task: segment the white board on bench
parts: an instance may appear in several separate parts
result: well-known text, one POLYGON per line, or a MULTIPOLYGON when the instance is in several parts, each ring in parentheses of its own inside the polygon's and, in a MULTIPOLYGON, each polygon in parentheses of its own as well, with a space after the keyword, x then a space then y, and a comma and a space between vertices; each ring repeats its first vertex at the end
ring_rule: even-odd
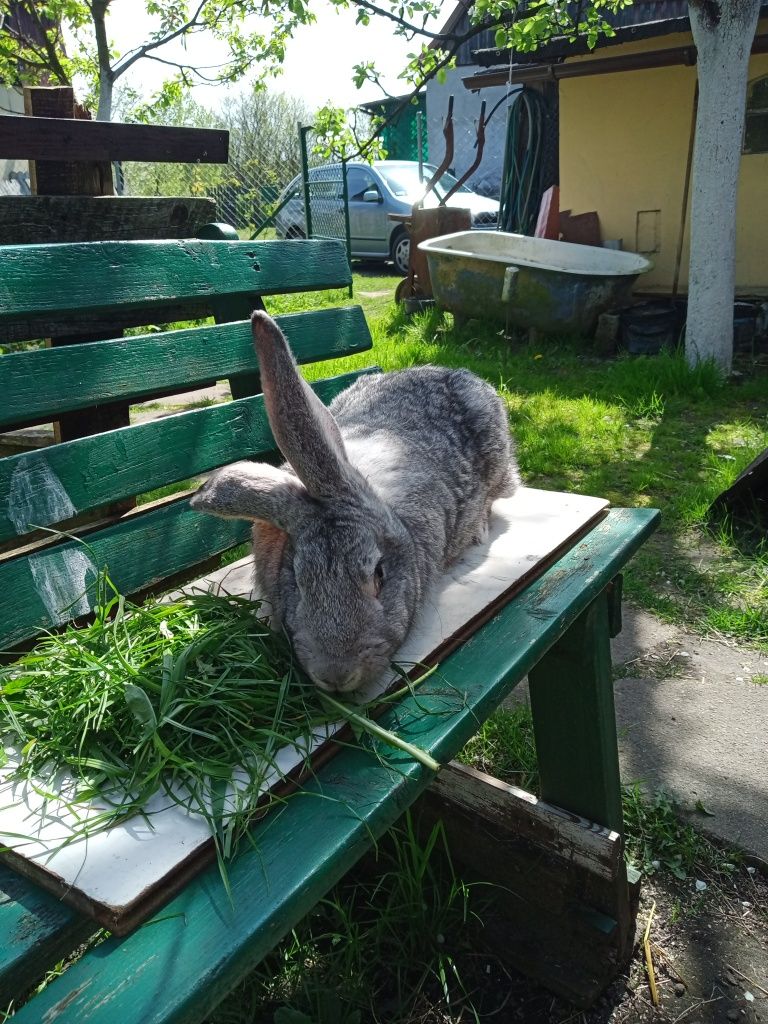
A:
MULTIPOLYGON (((123 934, 141 922, 207 863, 213 854, 210 833, 204 818, 168 804, 159 794, 147 803, 147 817, 138 816, 90 838, 70 841, 75 820, 64 801, 45 800, 29 785, 7 779, 15 758, 9 751, 9 765, 0 771, 0 840, 9 850, 3 857, 14 868, 55 893, 117 934, 123 934)), ((476 629, 489 609, 495 610, 539 574, 601 515, 608 503, 602 499, 522 488, 513 498, 496 501, 488 542, 474 547, 439 580, 427 598, 407 639, 393 660, 400 665, 428 662, 435 652, 446 652, 476 629)), ((250 558, 213 573, 187 589, 216 588, 232 594, 249 595, 252 587, 250 558)), ((303 760, 292 747, 278 754, 279 767, 287 774, 303 760)), ((360 695, 368 700, 390 687, 394 675, 390 671, 360 695)), ((336 729, 323 730, 314 738, 313 751, 318 753, 336 729)))

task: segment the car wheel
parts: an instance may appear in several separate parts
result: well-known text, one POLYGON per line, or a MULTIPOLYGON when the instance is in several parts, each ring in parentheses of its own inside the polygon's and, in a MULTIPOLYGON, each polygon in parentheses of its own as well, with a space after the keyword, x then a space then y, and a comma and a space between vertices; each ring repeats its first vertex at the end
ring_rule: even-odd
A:
POLYGON ((305 238, 305 234, 303 230, 296 226, 291 226, 287 231, 285 235, 286 239, 301 239, 305 238))
POLYGON ((408 274, 410 261, 410 238, 405 229, 399 228, 393 235, 391 243, 391 257, 396 269, 400 274, 404 275, 408 274))

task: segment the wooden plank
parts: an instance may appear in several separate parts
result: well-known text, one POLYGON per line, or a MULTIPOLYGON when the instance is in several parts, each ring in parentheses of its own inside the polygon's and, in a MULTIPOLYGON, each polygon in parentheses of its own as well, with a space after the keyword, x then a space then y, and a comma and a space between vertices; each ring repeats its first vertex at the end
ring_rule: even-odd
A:
POLYGON ((53 153, 66 153, 68 161, 127 161, 226 164, 228 160, 229 134, 226 130, 132 124, 113 122, 74 120, 46 117, 24 117, 5 115, 0 117, 0 159, 45 160, 53 153))
POLYGON ((600 593, 561 639, 533 669, 529 678, 530 699, 543 799, 576 813, 607 825, 623 835, 622 807, 611 666, 608 598, 606 590, 600 593))
MULTIPOLYGON (((130 415, 128 403, 124 401, 116 402, 101 401, 89 408, 61 414, 54 422, 54 443, 66 442, 91 435, 126 427, 130 424, 130 415)), ((49 344, 56 348, 66 349, 71 346, 81 347, 94 339, 92 334, 80 332, 50 340, 49 344)), ((116 330, 114 336, 117 339, 122 337, 122 331, 116 330)))
POLYGON ((85 591, 98 571, 106 565, 122 593, 133 595, 184 569, 190 569, 214 555, 247 540, 249 536, 249 523, 242 521, 217 519, 194 512, 185 499, 140 515, 129 515, 115 525, 88 535, 86 539, 88 546, 74 542, 43 548, 38 552, 0 563, 0 649, 12 647, 40 631, 91 613, 91 598, 85 591))
MULTIPOLYGON (((11 865, 95 919, 114 934, 125 934, 147 918, 189 880, 192 862, 199 870, 209 862, 200 858, 213 846, 201 823, 190 821, 158 797, 145 807, 156 831, 142 838, 144 822, 134 818, 105 834, 60 848, 62 830, 67 833, 76 820, 65 811, 36 825, 45 801, 29 792, 22 803, 13 802, 4 771, 0 772, 0 830, 12 837, 32 828, 38 841, 2 854, 11 865)), ((493 615, 506 601, 547 568, 549 552, 568 550, 580 528, 593 520, 596 509, 604 509, 604 500, 521 488, 514 497, 497 502, 488 540, 470 551, 450 573, 441 577, 425 597, 421 616, 392 660, 398 664, 436 664, 493 615)), ((248 596, 254 587, 249 557, 212 573, 208 580, 193 581, 191 587, 206 590, 220 585, 230 592, 248 596)), ((300 768, 304 759, 289 747, 276 754, 275 762, 282 774, 300 768)), ((398 689, 403 681, 390 671, 358 695, 363 699, 372 699, 392 682, 398 689)), ((334 748, 318 741, 312 767, 334 754, 334 748)))
POLYGON ((30 196, 0 196, 0 245, 12 245, 99 241, 168 239, 197 236, 200 227, 215 219, 215 200, 208 198, 175 197, 71 196, 34 195, 30 196))
MULTIPOLYGON (((76 163, 62 158, 68 155, 67 150, 49 147, 40 158, 29 157, 31 192, 40 195, 114 195, 111 163, 107 159, 76 163)), ((71 86, 24 87, 24 103, 26 116, 49 119, 77 119, 90 122, 90 113, 84 108, 75 103, 74 92, 71 86)), ((28 119, 16 118, 17 123, 28 119)))
MULTIPOLYGON (((205 872, 157 915, 157 922, 121 940, 111 938, 70 968, 17 1014, 14 1024, 111 1024, 116 1020, 140 1020, 146 1024, 198 1024, 369 848, 373 838, 394 822, 432 780, 425 768, 400 754, 386 755, 395 770, 358 749, 346 749, 304 786, 310 799, 295 798, 253 828, 255 848, 245 847, 229 870, 232 901, 225 896, 215 866, 205 872)), ((382 718, 382 724, 427 750, 441 762, 448 762, 492 711, 626 563, 659 522, 656 511, 615 509, 565 556, 441 665, 439 672, 382 718), (461 692, 454 715, 445 714, 446 683, 461 692), (441 712, 425 716, 424 707, 441 712)))
POLYGON ((31 886, 17 874, 4 866, 0 866, 0 1005, 7 1009, 9 1003, 42 979, 46 972, 95 932, 94 922, 83 917, 40 888, 31 886))
MULTIPOLYGON (((0 429, 49 420, 67 411, 118 398, 135 401, 158 392, 200 386, 214 380, 255 373, 258 369, 249 321, 235 323, 150 334, 111 341, 95 342, 58 349, 40 349, 6 355, 0 361, 0 392, 4 397, 0 412, 0 429)), ((352 354, 370 349, 373 342, 361 307, 344 307, 280 316, 276 318, 300 364, 352 354)))
POLYGON ((476 811, 485 817, 492 819, 495 825, 540 848, 549 855, 560 857, 605 880, 613 879, 622 857, 620 837, 617 833, 580 816, 548 803, 517 787, 508 784, 466 765, 454 762, 447 766, 434 781, 429 791, 435 796, 470 814, 476 811))
POLYGON ((465 766, 453 763, 446 766, 419 801, 417 814, 420 830, 427 835, 437 821, 442 821, 451 853, 465 881, 498 885, 493 909, 484 919, 484 936, 507 963, 579 1005, 590 1005, 628 959, 631 952, 634 919, 623 859, 623 844, 618 833, 538 800, 533 796, 465 766))
MULTIPOLYGON (((0 507, 0 540, 23 535, 38 527, 55 525, 90 510, 173 482, 182 481, 225 464, 274 452, 276 447, 268 422, 263 396, 253 397, 182 413, 0 460, 0 493, 9 497, 0 507)), ((312 387, 326 404, 357 379, 360 373, 351 373, 317 383, 312 387)))
POLYGON ((10 246, 0 250, 0 323, 41 315, 50 317, 111 310, 140 309, 188 299, 219 299, 223 296, 284 293, 346 286, 352 278, 343 243, 337 240, 300 240, 249 242, 177 241, 77 243, 48 246, 42 245, 10 246))

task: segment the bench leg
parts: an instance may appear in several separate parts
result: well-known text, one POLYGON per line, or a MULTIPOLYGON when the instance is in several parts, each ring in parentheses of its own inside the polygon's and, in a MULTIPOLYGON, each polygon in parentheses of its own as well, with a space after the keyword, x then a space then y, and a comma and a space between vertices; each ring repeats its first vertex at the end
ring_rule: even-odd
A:
POLYGON ((610 648, 609 593, 605 590, 591 604, 529 674, 530 699, 541 780, 541 798, 623 834, 623 824, 610 648))

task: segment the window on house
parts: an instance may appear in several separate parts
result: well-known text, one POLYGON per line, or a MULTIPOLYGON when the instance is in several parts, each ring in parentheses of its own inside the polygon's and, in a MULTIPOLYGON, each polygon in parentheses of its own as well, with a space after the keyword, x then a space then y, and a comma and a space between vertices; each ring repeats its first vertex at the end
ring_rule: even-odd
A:
POLYGON ((768 75, 752 81, 748 87, 745 134, 743 151, 748 154, 763 153, 768 153, 768 75))

